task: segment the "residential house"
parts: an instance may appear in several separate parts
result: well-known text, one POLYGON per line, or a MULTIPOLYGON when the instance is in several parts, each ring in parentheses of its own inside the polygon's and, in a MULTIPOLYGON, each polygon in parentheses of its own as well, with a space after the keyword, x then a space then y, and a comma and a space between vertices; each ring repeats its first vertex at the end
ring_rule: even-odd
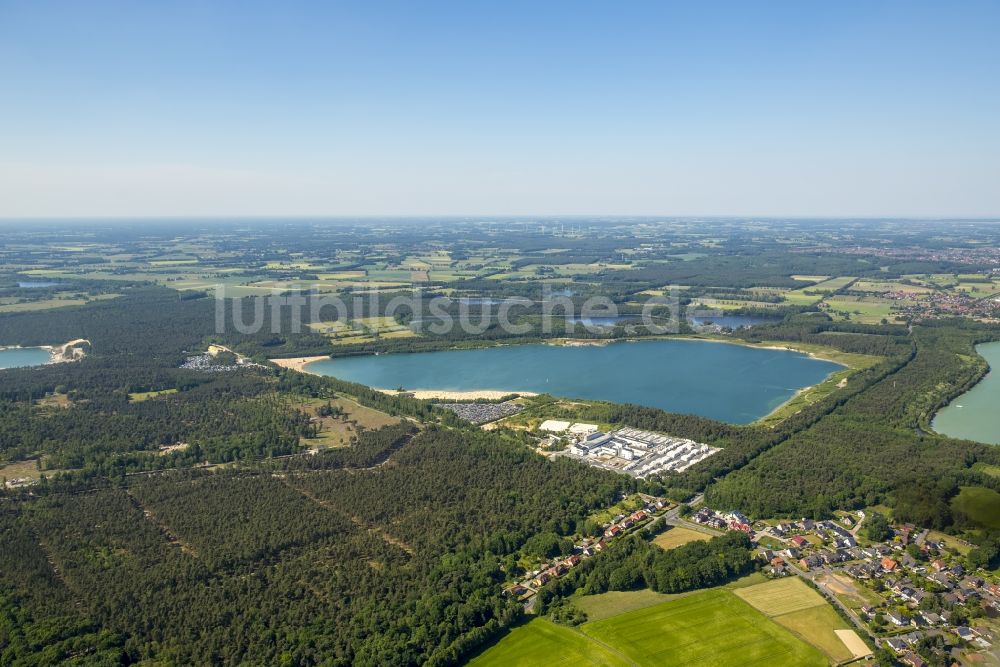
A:
POLYGON ((885 644, 891 649, 898 654, 906 650, 906 644, 900 639, 893 637, 885 640, 885 644))
POLYGON ((813 568, 818 567, 823 564, 822 559, 815 555, 809 555, 799 560, 799 566, 804 569, 808 570, 813 568))
POLYGON ((881 567, 884 571, 889 572, 893 572, 897 569, 898 565, 897 561, 891 558, 883 557, 880 562, 881 567))
POLYGON ((927 667, 927 663, 917 654, 912 652, 908 652, 900 657, 901 662, 910 667, 927 667))
POLYGON ((921 617, 927 625, 932 625, 930 626, 938 625, 942 622, 942 618, 936 613, 927 610, 919 612, 921 617))
POLYGON ((886 615, 887 620, 898 627, 902 627, 908 625, 909 621, 908 617, 894 610, 893 611, 889 611, 886 615))

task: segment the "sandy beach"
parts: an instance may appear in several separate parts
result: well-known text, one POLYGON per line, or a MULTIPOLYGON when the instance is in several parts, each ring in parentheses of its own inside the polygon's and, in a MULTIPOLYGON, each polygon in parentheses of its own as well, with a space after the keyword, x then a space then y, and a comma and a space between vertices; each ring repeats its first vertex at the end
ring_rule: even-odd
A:
POLYGON ((305 373, 312 373, 304 367, 310 363, 330 358, 327 356, 312 356, 310 357, 287 358, 269 359, 270 362, 281 367, 305 373))
MULTIPOLYGON (((477 390, 457 391, 414 389, 416 390, 406 390, 402 393, 418 399, 425 400, 435 399, 440 400, 470 400, 481 399, 496 400, 514 393, 524 397, 537 396, 536 392, 492 390, 477 390)), ((398 390, 378 389, 380 392, 391 395, 396 395, 400 393, 398 390)))

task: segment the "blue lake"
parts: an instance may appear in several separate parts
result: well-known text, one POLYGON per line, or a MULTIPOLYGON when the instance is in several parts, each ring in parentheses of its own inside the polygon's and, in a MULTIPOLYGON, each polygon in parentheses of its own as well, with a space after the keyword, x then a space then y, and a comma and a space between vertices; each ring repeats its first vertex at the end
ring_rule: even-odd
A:
POLYGON ((639 404, 675 412, 695 414, 732 423, 748 423, 769 414, 802 388, 820 382, 842 366, 799 353, 719 343, 677 339, 589 346, 517 345, 481 349, 341 358, 309 363, 309 371, 375 387, 416 389, 529 391, 569 397, 639 404))
POLYGON ((0 349, 0 369, 35 366, 46 364, 50 362, 51 357, 48 351, 40 348, 9 348, 7 349, 0 349))
POLYGON ((953 401, 936 415, 932 425, 936 431, 949 436, 1000 445, 1000 375, 1000 341, 978 345, 976 351, 986 359, 990 367, 989 373, 973 388, 953 401))

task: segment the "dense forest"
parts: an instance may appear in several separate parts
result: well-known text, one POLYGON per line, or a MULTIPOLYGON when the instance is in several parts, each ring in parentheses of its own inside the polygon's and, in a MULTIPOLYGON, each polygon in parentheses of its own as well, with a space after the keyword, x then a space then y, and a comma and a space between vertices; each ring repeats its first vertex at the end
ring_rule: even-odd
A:
POLYGON ((567 461, 551 464, 503 436, 430 427, 392 455, 392 464, 370 471, 290 468, 286 473, 249 468, 218 473, 178 472, 107 488, 68 494, 54 491, 5 509, 1 517, 4 543, 16 546, 2 550, 0 593, 5 629, 0 646, 0 662, 26 665, 49 657, 111 664, 147 659, 177 663, 215 662, 271 664, 449 664, 515 620, 522 610, 499 596, 504 564, 529 536, 542 529, 570 535, 592 510, 613 502, 631 481, 567 461))
POLYGON ((546 584, 539 592, 540 612, 557 605, 561 600, 572 593, 597 594, 609 591, 622 591, 646 588, 662 593, 678 593, 722 584, 752 571, 754 567, 751 551, 753 545, 745 533, 733 531, 707 541, 695 541, 670 550, 661 549, 637 535, 613 542, 595 557, 584 561, 567 575, 546 584))

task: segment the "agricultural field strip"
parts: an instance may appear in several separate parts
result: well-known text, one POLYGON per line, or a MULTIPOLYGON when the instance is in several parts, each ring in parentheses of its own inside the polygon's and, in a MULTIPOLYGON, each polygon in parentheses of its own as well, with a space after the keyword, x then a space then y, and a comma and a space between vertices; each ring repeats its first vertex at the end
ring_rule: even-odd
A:
POLYGON ((735 590, 736 595, 765 615, 772 617, 827 604, 821 595, 805 585, 796 578, 786 578, 763 583, 735 590))

